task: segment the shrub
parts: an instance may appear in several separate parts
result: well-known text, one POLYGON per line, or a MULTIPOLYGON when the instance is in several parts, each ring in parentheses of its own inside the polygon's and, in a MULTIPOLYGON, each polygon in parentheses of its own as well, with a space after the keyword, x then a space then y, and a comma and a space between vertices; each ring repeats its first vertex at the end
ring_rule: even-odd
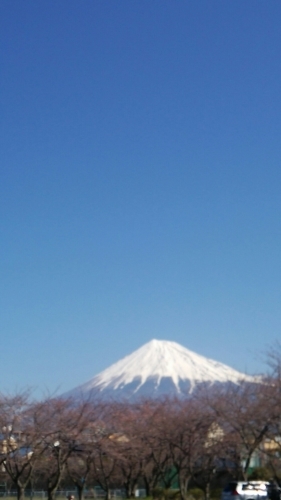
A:
POLYGON ((272 473, 268 468, 264 467, 256 467, 248 477, 249 480, 263 480, 267 481, 271 479, 272 477, 272 473))

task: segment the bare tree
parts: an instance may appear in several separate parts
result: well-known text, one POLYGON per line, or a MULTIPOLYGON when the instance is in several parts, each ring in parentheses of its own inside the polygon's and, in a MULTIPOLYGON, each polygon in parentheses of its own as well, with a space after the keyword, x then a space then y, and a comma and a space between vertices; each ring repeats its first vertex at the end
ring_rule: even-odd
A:
POLYGON ((113 487, 117 472, 117 462, 120 457, 118 450, 116 447, 116 443, 112 442, 109 437, 110 434, 107 434, 100 439, 96 445, 92 463, 93 469, 93 476, 95 480, 101 488, 105 491, 106 495, 106 500, 109 500, 111 497, 110 489, 113 487))
POLYGON ((267 465, 272 470, 272 475, 280 486, 281 482, 281 342, 276 342, 266 353, 267 357, 267 362, 270 370, 268 375, 265 379, 262 388, 263 398, 266 402, 267 411, 270 415, 270 421, 266 435, 266 439, 262 445, 262 450, 266 458, 267 465))
POLYGON ((43 454, 37 468, 37 472, 41 477, 45 477, 48 500, 53 500, 56 491, 66 471, 67 460, 73 455, 79 454, 81 450, 81 435, 88 423, 87 403, 75 404, 70 400, 65 400, 57 398, 47 400, 38 405, 37 422, 41 430, 43 454))
POLYGON ((142 405, 142 425, 141 429, 142 433, 143 459, 142 466, 142 476, 148 497, 157 485, 162 484, 166 490, 171 487, 177 475, 177 473, 174 467, 169 447, 167 444, 167 432, 170 428, 171 422, 169 418, 171 406, 169 399, 157 401, 145 401, 142 405))
MULTIPOLYGON (((191 399, 186 401, 172 401, 169 416, 169 423, 165 435, 172 461, 178 476, 181 498, 184 500, 187 498, 187 492, 190 480, 197 474, 199 467, 201 472, 206 474, 207 466, 209 471, 210 464, 202 459, 207 453, 206 443, 208 442, 208 434, 214 422, 214 417, 212 413, 207 411, 205 407, 202 405, 200 400, 191 399)), ((206 498, 208 498, 207 490, 205 490, 206 498)), ((214 457, 210 454, 212 461, 214 457)))
POLYGON ((117 463, 117 472, 120 483, 125 490, 127 498, 133 498, 135 495, 135 491, 141 478, 145 454, 143 443, 143 433, 149 430, 144 428, 143 406, 123 404, 114 406, 114 418, 116 432, 111 437, 116 443, 120 457, 117 463))
POLYGON ((272 415, 268 407, 268 395, 261 383, 249 383, 245 381, 236 386, 232 385, 227 391, 218 392, 209 399, 208 403, 214 412, 218 421, 224 430, 226 436, 225 440, 228 444, 228 450, 225 449, 226 458, 233 462, 233 467, 236 467, 237 473, 241 475, 243 479, 247 479, 250 463, 254 453, 258 451, 261 444, 265 438, 270 427, 272 419, 272 415))
POLYGON ((95 404, 89 404, 86 409, 85 413, 84 426, 81 430, 79 438, 79 445, 76 450, 75 453, 70 455, 67 460, 66 465, 68 475, 74 484, 77 490, 79 500, 83 499, 84 492, 88 479, 91 479, 93 475, 93 465, 94 459, 98 453, 99 441, 103 439, 104 437, 106 427, 103 421, 101 421, 101 417, 106 413, 105 408, 109 406, 98 402, 95 404))
POLYGON ((19 500, 23 499, 25 489, 31 482, 36 465, 43 453, 41 429, 37 424, 36 418, 37 412, 37 405, 30 401, 29 393, 23 393, 10 397, 2 397, 0 407, 0 417, 3 437, 1 458, 4 469, 15 485, 17 490, 17 496, 19 500))

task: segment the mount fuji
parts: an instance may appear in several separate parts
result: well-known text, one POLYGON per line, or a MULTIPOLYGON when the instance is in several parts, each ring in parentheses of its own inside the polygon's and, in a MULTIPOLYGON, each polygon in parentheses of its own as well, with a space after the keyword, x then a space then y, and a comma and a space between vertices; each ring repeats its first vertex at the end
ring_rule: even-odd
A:
POLYGON ((233 369, 224 364, 202 356, 195 353, 175 342, 169 341, 152 340, 103 371, 87 382, 64 394, 64 397, 89 399, 122 400, 136 401, 139 397, 154 398, 166 396, 184 398, 189 397, 194 390, 203 385, 208 386, 232 384, 239 385, 242 381, 257 383, 257 377, 248 376, 233 369))

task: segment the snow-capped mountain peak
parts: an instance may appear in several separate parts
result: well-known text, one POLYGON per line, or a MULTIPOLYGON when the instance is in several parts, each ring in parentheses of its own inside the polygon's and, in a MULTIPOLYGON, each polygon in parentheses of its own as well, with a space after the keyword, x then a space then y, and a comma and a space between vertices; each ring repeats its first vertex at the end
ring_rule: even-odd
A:
POLYGON ((255 378, 241 373, 223 364, 192 352, 176 342, 157 340, 153 339, 129 355, 118 361, 86 383, 69 392, 67 395, 75 397, 79 395, 91 394, 102 397, 133 399, 137 396, 149 396, 153 397, 165 394, 183 396, 188 394, 198 385, 204 383, 212 384, 217 383, 223 384, 230 383, 238 384, 243 380, 254 382, 255 378))

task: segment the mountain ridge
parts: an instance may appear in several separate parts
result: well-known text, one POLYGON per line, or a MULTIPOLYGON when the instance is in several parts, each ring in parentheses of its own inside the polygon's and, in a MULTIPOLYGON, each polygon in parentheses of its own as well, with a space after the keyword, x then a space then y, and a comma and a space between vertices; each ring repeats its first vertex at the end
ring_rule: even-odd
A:
POLYGON ((110 399, 121 399, 134 400, 140 397, 159 397, 164 395, 182 397, 187 397, 200 385, 234 384, 238 385, 243 381, 252 383, 257 381, 256 377, 246 375, 224 364, 193 352, 173 341, 165 341, 153 339, 132 353, 126 356, 98 374, 87 382, 69 391, 64 395, 72 398, 83 397, 110 399))

